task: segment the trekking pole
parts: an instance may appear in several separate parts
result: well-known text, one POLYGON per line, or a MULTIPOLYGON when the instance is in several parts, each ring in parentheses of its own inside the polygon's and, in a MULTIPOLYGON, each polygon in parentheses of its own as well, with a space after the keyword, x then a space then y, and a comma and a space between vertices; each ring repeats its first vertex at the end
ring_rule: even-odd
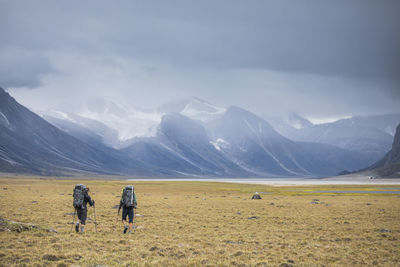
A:
POLYGON ((97 225, 96 214, 95 203, 93 203, 94 211, 95 225, 95 230, 97 233, 97 225))
POLYGON ((116 219, 116 223, 114 225, 114 233, 117 229, 118 223, 118 216, 116 219))
POLYGON ((134 213, 133 224, 134 232, 136 232, 136 208, 134 208, 134 213))
POLYGON ((115 232, 118 226, 119 219, 120 217, 119 212, 120 214, 120 208, 119 208, 117 213, 116 222, 114 229, 114 233, 115 232))
POLYGON ((75 225, 75 219, 76 209, 75 207, 73 215, 73 219, 71 227, 71 230, 70 231, 74 230, 73 229, 74 223, 75 225))

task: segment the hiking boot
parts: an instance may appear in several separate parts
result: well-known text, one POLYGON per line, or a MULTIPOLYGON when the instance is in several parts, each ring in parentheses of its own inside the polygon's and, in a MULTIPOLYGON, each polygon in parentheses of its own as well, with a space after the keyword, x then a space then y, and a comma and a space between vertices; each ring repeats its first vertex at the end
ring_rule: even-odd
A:
POLYGON ((79 232, 79 224, 78 222, 75 226, 75 231, 78 232, 79 232))
POLYGON ((124 230, 123 232, 125 235, 128 229, 128 227, 124 227, 124 230))
POLYGON ((128 234, 132 234, 132 232, 133 231, 129 230, 128 234))

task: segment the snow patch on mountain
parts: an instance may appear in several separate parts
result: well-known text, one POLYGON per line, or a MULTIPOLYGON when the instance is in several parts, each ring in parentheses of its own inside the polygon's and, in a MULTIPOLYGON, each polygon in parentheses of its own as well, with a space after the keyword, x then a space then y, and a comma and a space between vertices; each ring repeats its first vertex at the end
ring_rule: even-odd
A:
POLYGON ((223 113, 227 110, 224 108, 218 107, 198 98, 193 98, 192 100, 188 102, 180 113, 180 114, 188 117, 192 119, 199 120, 203 122, 206 122, 216 118, 219 116, 223 115, 223 113))
POLYGON ((3 160, 7 162, 12 165, 22 165, 8 158, 6 158, 1 155, 0 156, 0 160, 3 160))
POLYGON ((154 113, 147 113, 140 111, 131 109, 130 112, 123 116, 118 115, 113 113, 108 113, 106 109, 104 113, 93 112, 89 110, 85 110, 79 113, 78 115, 86 118, 98 121, 102 123, 108 127, 117 131, 119 141, 126 141, 133 138, 138 137, 152 137, 156 135, 157 127, 161 121, 162 114, 154 113))
POLYGON ((60 119, 72 122, 73 123, 78 123, 77 121, 70 116, 71 115, 67 113, 59 110, 58 110, 53 109, 46 113, 49 115, 58 119, 60 119))
POLYGON ((394 137, 396 130, 395 128, 390 125, 388 125, 384 130, 384 131, 394 137))
POLYGON ((0 122, 3 121, 5 122, 5 126, 9 126, 10 124, 10 123, 6 116, 1 112, 0 113, 0 122))
MULTIPOLYGON (((20 165, 19 163, 11 159, 7 156, 7 151, 4 147, 0 146, 0 160, 3 160, 7 162, 12 165, 20 165)), ((5 115, 4 114, 0 112, 0 114, 1 114, 5 115)))
POLYGON ((262 127, 260 121, 258 125, 259 127, 259 133, 257 133, 256 129, 254 129, 250 123, 245 119, 244 120, 244 121, 248 127, 254 134, 256 138, 255 139, 255 140, 260 147, 279 165, 282 169, 294 175, 301 175, 301 174, 291 170, 284 165, 269 149, 267 149, 262 140, 260 135, 262 132, 262 127))
POLYGON ((221 148, 229 148, 231 146, 230 143, 221 138, 219 138, 215 141, 210 141, 210 142, 215 148, 216 149, 219 151, 221 151, 221 148))
POLYGON ((163 143, 163 142, 158 143, 165 149, 178 158, 187 162, 191 164, 191 165, 196 167, 200 169, 204 169, 198 163, 194 162, 180 153, 174 149, 169 147, 168 145, 163 143))

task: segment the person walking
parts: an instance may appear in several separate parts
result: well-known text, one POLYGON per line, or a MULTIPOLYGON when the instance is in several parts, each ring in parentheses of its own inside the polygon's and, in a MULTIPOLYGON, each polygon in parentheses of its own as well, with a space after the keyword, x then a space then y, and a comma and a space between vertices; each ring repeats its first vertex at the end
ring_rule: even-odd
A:
POLYGON ((124 226, 124 228, 123 233, 126 234, 129 228, 129 235, 132 231, 133 225, 133 221, 136 216, 137 201, 134 189, 134 187, 130 185, 128 186, 127 186, 122 190, 122 194, 119 206, 118 213, 119 214, 121 208, 123 209, 122 216, 122 222, 124 226), (126 219, 127 216, 129 219, 129 227, 126 219))
POLYGON ((87 186, 86 188, 85 185, 80 184, 75 186, 73 197, 74 197, 74 206, 78 217, 78 221, 75 225, 75 231, 83 233, 84 231, 86 221, 87 217, 87 204, 88 202, 90 206, 94 206, 95 202, 96 201, 92 200, 89 194, 90 190, 87 186))

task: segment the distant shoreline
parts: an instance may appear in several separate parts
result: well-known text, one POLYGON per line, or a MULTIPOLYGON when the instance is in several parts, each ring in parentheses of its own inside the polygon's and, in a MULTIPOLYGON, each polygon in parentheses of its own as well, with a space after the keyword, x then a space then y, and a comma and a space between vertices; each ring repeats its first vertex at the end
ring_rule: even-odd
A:
POLYGON ((243 178, 139 178, 127 179, 127 181, 157 181, 161 182, 174 181, 188 181, 211 182, 231 183, 252 184, 268 185, 275 186, 320 185, 400 185, 400 178, 380 179, 370 179, 369 176, 350 176, 339 176, 323 178, 247 178, 249 179, 243 178))
POLYGON ((137 181, 150 182, 207 182, 228 183, 251 184, 278 186, 291 186, 324 185, 400 185, 400 178, 380 178, 370 179, 371 176, 350 174, 348 175, 319 178, 270 178, 221 178, 205 177, 201 178, 197 177, 168 178, 150 177, 140 177, 107 175, 79 176, 46 176, 26 175, 18 174, 0 173, 0 179, 29 179, 52 180, 86 180, 125 181, 133 182, 137 181))

